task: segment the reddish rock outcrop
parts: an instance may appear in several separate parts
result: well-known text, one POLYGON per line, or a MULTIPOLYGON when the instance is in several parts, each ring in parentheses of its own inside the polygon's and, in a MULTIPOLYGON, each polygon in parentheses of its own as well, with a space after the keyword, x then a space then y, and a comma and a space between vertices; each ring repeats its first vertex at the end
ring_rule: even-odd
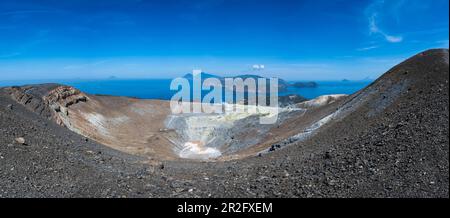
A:
POLYGON ((72 87, 54 84, 42 84, 44 85, 22 86, 23 87, 14 86, 7 89, 14 100, 28 108, 30 110, 38 114, 54 121, 58 124, 62 126, 70 125, 67 118, 68 114, 68 107, 69 107, 80 102, 85 102, 89 99, 84 93, 72 87))

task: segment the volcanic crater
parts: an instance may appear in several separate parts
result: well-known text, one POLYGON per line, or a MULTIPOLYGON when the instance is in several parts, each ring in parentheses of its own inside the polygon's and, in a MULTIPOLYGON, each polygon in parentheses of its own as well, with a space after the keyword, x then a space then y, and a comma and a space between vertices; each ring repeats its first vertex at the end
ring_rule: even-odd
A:
MULTIPOLYGON (((92 95, 68 86, 57 84, 48 84, 7 87, 0 89, 0 188, 0 196, 82 196, 117 197, 121 196, 140 197, 164 196, 193 197, 324 197, 448 197, 449 177, 449 86, 449 49, 433 49, 418 54, 394 67, 365 88, 351 95, 329 95, 279 108, 278 122, 268 125, 259 124, 259 118, 272 115, 273 108, 264 108, 257 112, 242 111, 217 114, 171 114, 170 102, 122 97, 92 95)), ((247 107, 243 105, 223 105, 227 107, 247 107)))

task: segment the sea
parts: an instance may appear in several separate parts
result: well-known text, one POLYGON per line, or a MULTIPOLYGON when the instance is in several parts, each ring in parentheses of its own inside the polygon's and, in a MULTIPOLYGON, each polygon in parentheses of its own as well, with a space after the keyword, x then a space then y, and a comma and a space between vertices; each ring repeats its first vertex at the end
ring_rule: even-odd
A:
MULTIPOLYGON (((170 90, 171 79, 98 79, 94 80, 76 79, 66 80, 34 80, 0 81, 0 87, 48 83, 57 83, 72 86, 88 94, 107 95, 133 97, 143 99, 154 99, 169 100, 177 91, 170 90)), ((279 92, 279 96, 283 96, 293 94, 297 94, 309 99, 312 99, 322 95, 337 94, 352 94, 362 89, 371 83, 373 81, 367 80, 359 81, 345 80, 340 81, 315 81, 318 86, 311 88, 301 88, 289 87, 285 92, 279 92)), ((309 82, 307 81, 288 81, 289 83, 300 82, 309 82)))

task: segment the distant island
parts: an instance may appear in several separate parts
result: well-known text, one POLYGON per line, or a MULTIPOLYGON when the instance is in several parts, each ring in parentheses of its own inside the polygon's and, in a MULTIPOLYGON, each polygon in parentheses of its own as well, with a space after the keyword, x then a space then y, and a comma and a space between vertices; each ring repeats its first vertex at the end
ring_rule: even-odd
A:
MULTIPOLYGON (((244 80, 248 78, 252 78, 256 80, 261 78, 265 78, 267 80, 265 84, 269 84, 269 78, 264 77, 257 75, 248 74, 232 76, 228 77, 223 77, 208 73, 202 72, 201 75, 202 80, 204 80, 210 78, 214 78, 219 79, 222 83, 223 86, 224 84, 225 78, 241 78, 244 80)), ((287 91, 287 89, 290 85, 288 82, 280 78, 278 78, 278 91, 282 92, 287 91)), ((182 77, 192 81, 193 77, 192 73, 189 73, 182 77)))
POLYGON ((290 85, 293 87, 298 88, 315 88, 319 85, 315 82, 311 81, 312 82, 296 82, 290 85))

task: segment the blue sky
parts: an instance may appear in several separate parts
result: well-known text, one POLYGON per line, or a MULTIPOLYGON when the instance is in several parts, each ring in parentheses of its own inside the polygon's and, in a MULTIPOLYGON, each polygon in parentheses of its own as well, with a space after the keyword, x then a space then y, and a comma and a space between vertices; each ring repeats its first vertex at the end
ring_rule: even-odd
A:
POLYGON ((376 78, 388 69, 411 55, 430 48, 449 47, 448 0, 307 0, 303 1, 273 0, 100 0, 39 0, 1 0, 0 5, 0 80, 32 79, 99 78, 114 76, 125 78, 169 78, 182 75, 196 68, 222 75, 233 75, 243 73, 255 73, 295 80, 319 80, 376 78), (252 69, 255 64, 265 66, 264 70, 252 69))

